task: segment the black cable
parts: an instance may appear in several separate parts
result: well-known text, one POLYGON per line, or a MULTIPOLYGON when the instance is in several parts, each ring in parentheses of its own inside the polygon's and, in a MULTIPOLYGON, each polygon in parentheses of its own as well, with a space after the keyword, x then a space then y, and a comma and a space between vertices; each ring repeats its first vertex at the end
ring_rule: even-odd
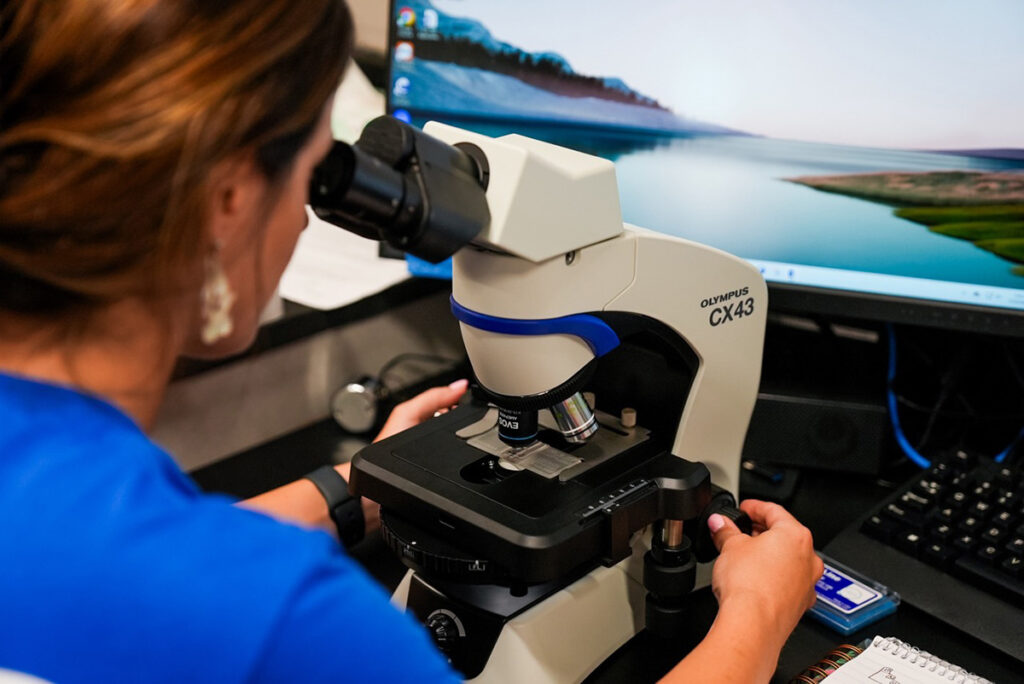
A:
POLYGON ((940 410, 946 402, 962 375, 966 361, 965 354, 961 351, 960 355, 953 367, 944 373, 940 383, 940 392, 931 410, 924 428, 916 444, 916 448, 920 453, 930 437, 940 410))
POLYGON ((944 368, 935 363, 935 357, 913 341, 904 344, 905 350, 912 346, 922 367, 913 376, 918 384, 929 379, 929 375, 938 376, 937 397, 930 407, 896 394, 897 339, 893 325, 888 324, 889 366, 886 385, 889 412, 894 436, 904 455, 919 465, 926 465, 929 461, 920 451, 931 440, 940 418, 955 417, 959 419, 950 426, 943 426, 947 443, 955 443, 965 448, 985 425, 994 422, 1014 422, 1018 428, 1013 439, 992 458, 998 463, 1003 463, 1010 455, 1015 462, 1021 458, 1018 448, 1024 441, 1024 428, 1020 428, 1022 412, 1005 415, 988 412, 990 408, 995 408, 993 401, 1009 400, 1011 404, 1020 405, 1021 397, 1011 397, 1014 384, 1019 389, 1024 389, 1024 376, 1008 345, 1001 345, 1012 380, 1009 387, 1002 386, 993 394, 990 390, 992 371, 997 370, 991 363, 1000 356, 991 353, 994 349, 975 343, 960 347, 957 358, 944 368), (927 421, 916 444, 910 444, 898 414, 899 405, 905 405, 927 415, 927 421), (946 409, 952 398, 963 408, 963 414, 946 409), (968 364, 978 358, 980 366, 968 364))
POLYGON ((1014 357, 1010 349, 1009 344, 1004 343, 1003 348, 1007 361, 1013 375, 1017 382, 1019 387, 1024 391, 1024 374, 1014 357))
MULTIPOLYGON (((993 422, 1016 420, 1021 418, 1022 412, 1015 412, 1002 414, 990 413, 980 417, 975 410, 944 409, 937 412, 939 418, 958 419, 976 419, 993 422)), ((932 412, 932 407, 917 402, 901 394, 896 393, 896 399, 900 406, 919 413, 926 414, 932 412)))

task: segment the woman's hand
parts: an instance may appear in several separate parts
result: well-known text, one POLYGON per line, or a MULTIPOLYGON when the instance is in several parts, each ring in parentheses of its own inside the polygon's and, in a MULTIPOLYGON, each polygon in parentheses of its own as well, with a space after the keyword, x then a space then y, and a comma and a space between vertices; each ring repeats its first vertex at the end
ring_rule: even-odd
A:
MULTIPOLYGON (((380 432, 374 440, 376 442, 413 427, 433 417, 436 413, 446 411, 458 402, 465 393, 468 386, 468 380, 461 379, 445 387, 434 387, 396 406, 392 411, 380 432)), ((364 497, 361 501, 362 505, 367 535, 380 527, 380 505, 364 497)), ((335 466, 347 482, 350 476, 351 462, 335 466)))
POLYGON ((436 412, 446 411, 458 402, 464 394, 468 386, 468 380, 461 379, 445 387, 434 387, 396 406, 392 411, 380 432, 374 441, 379 441, 417 425, 434 416, 436 412))
MULTIPOLYGON (((312 482, 302 479, 241 502, 242 506, 263 512, 279 519, 308 527, 319 527, 334 534, 336 529, 328 514, 324 499, 312 482)), ((431 417, 438 411, 446 410, 457 402, 466 391, 468 384, 467 380, 459 380, 446 387, 434 387, 395 407, 375 441, 379 440, 412 427, 431 417)), ((379 505, 364 497, 361 501, 367 533, 373 532, 380 527, 379 505)), ((334 467, 347 482, 351 471, 351 463, 347 462, 334 467)))
POLYGON ((712 515, 708 522, 714 541, 720 552, 713 571, 712 587, 722 609, 729 609, 733 603, 758 612, 768 625, 774 625, 780 636, 779 648, 805 611, 815 602, 814 585, 822 575, 823 563, 815 553, 811 532, 779 505, 755 500, 745 500, 740 507, 753 521, 753 533, 749 536, 739 531, 731 521, 721 515, 712 515))
POLYGON ((748 499, 739 506, 753 520, 753 535, 742 534, 731 521, 718 514, 710 516, 708 525, 720 554, 713 569, 712 586, 719 603, 719 610, 714 623, 703 641, 663 679, 662 683, 713 682, 726 681, 768 683, 775 669, 783 645, 804 612, 814 601, 814 585, 823 572, 823 564, 814 551, 811 533, 779 505, 748 499))

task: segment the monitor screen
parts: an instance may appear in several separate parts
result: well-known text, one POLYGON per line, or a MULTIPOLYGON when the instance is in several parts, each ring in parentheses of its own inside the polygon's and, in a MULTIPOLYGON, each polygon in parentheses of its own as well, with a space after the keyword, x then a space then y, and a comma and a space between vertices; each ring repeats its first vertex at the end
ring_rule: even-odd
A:
POLYGON ((1023 3, 1013 0, 973 3, 908 0, 897 3, 867 3, 862 0, 792 0, 768 5, 737 0, 544 1, 540 0, 401 0, 392 3, 389 112, 419 125, 432 118, 493 135, 516 132, 605 156, 615 161, 625 221, 724 249, 756 264, 770 284, 773 307, 1024 335, 1024 87, 1023 3))

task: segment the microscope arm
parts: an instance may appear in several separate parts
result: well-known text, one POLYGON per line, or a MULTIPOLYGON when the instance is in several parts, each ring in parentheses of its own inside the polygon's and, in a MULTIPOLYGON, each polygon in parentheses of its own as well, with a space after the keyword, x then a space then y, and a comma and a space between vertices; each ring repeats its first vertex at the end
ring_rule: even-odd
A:
MULTIPOLYGON (((626 225, 620 236, 538 263, 490 251, 463 249, 454 259, 453 299, 460 307, 510 321, 559 321, 586 312, 628 312, 657 319, 675 331, 694 351, 700 363, 671 449, 675 455, 707 464, 715 483, 736 495, 741 449, 758 387, 768 291, 757 269, 744 261, 713 248, 626 225)), ((565 382, 596 357, 593 342, 571 333, 530 335, 495 333, 462 323, 463 337, 480 383, 491 392, 512 396, 538 395, 565 382)))
POLYGON ((623 293, 607 305, 607 310, 629 311, 657 318, 671 327, 697 352, 699 366, 677 431, 672 453, 685 459, 703 462, 709 469, 714 483, 736 496, 738 492, 741 452, 759 386, 767 305, 767 288, 758 270, 745 261, 707 246, 632 228, 636 237, 637 277, 623 293))

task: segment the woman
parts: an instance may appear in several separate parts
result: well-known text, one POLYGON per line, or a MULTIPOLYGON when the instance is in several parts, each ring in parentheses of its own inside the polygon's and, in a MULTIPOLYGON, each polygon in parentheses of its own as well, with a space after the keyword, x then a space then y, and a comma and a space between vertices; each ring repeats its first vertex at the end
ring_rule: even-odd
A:
MULTIPOLYGON (((305 223, 306 189, 312 169, 330 147, 330 99, 349 54, 352 36, 348 12, 338 0, 19 0, 0 9, 0 539, 0 667, 62 682, 143 679, 182 681, 458 680, 415 622, 390 608, 386 597, 328 536, 265 515, 330 529, 325 501, 310 481, 295 482, 237 507, 223 497, 205 496, 146 435, 178 356, 220 357, 244 350, 256 333, 258 313, 273 291, 305 223)), ((806 530, 777 506, 745 502, 761 534, 749 538, 719 517, 710 523, 722 551, 713 579, 721 610, 709 636, 671 675, 704 682, 747 662, 746 680, 767 680, 784 640, 808 604, 820 567, 806 530)), ((395 411, 384 433, 406 428, 460 398, 465 382, 428 392, 395 411)), ((363 501, 368 527, 376 525, 373 503, 363 501)))

